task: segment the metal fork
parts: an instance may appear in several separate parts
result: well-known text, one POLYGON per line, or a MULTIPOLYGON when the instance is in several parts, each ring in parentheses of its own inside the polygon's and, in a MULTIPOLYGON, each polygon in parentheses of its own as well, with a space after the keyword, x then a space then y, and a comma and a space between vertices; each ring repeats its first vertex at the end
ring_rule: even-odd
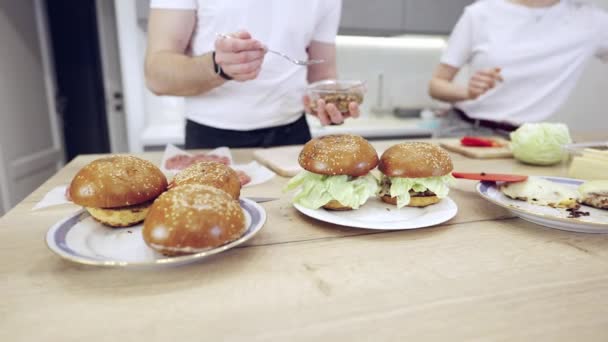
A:
MULTIPOLYGON (((315 59, 309 60, 303 60, 295 59, 283 53, 267 48, 267 51, 271 53, 275 54, 284 58, 292 63, 296 65, 305 66, 323 63, 326 61, 324 60, 315 59)), ((218 33, 217 36, 223 38, 232 38, 231 36, 224 34, 218 33)))
POLYGON ((309 60, 301 60, 295 59, 289 56, 277 51, 267 48, 267 51, 273 53, 282 57, 286 59, 294 64, 302 66, 306 66, 311 65, 324 63, 326 61, 324 60, 313 59, 309 60))

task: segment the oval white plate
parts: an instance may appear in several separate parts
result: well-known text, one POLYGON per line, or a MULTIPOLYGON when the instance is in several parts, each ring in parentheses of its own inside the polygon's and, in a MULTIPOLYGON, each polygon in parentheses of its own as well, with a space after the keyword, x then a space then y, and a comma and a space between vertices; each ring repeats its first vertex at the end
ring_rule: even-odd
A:
POLYGON ((406 207, 399 209, 395 206, 383 202, 378 198, 372 198, 365 204, 356 210, 344 211, 331 211, 323 209, 319 209, 315 210, 306 208, 294 203, 294 207, 303 214, 321 221, 349 227, 370 229, 387 230, 392 230, 413 229, 427 227, 439 224, 449 220, 455 216, 457 212, 457 205, 448 197, 441 200, 439 203, 422 208, 416 208, 406 207))
POLYGON ((154 251, 145 244, 141 232, 143 227, 141 224, 131 227, 114 229, 103 225, 93 219, 84 209, 77 212, 51 227, 47 233, 46 240, 47 244, 51 250, 67 260, 88 265, 125 267, 140 267, 145 268, 166 265, 180 265, 190 263, 233 248, 245 242, 254 236, 263 226, 266 220, 266 212, 260 205, 248 199, 242 198, 240 203, 246 218, 247 231, 239 239, 219 247, 195 254, 175 257, 168 257, 154 251))
MULTIPOLYGON (((590 216, 583 216, 579 218, 568 218, 569 212, 564 209, 537 205, 522 201, 510 199, 501 192, 495 183, 487 182, 480 182, 477 186, 477 190, 482 197, 495 204, 507 209, 517 216, 527 221, 548 227, 562 230, 587 233, 608 233, 608 210, 602 210, 587 206, 581 206, 580 211, 589 212, 590 216)), ((547 180, 572 188, 577 189, 584 181, 569 178, 551 177, 541 177, 547 180)))

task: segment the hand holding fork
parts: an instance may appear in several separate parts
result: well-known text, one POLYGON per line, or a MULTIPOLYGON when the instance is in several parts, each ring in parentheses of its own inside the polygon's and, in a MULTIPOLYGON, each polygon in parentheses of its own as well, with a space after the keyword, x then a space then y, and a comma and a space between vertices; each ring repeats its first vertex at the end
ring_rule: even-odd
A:
POLYGON ((223 68, 224 73, 230 76, 233 80, 242 82, 255 79, 259 75, 266 51, 264 45, 257 40, 253 39, 251 35, 245 31, 240 31, 228 36, 221 35, 224 37, 228 37, 231 39, 217 39, 215 42, 215 62, 223 68))
POLYGON ((223 34, 218 34, 218 38, 215 43, 216 61, 222 68, 226 74, 230 75, 235 80, 240 81, 244 81, 256 78, 259 73, 264 57, 265 53, 269 52, 280 56, 292 63, 301 66, 305 66, 324 63, 324 60, 304 60, 296 59, 278 51, 270 49, 257 40, 253 39, 249 33, 245 31, 240 31, 231 35, 223 34))

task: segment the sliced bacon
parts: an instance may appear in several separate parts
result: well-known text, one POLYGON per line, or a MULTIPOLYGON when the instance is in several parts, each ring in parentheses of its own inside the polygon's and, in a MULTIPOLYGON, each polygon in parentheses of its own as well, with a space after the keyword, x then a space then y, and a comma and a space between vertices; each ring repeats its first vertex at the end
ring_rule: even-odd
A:
POLYGON ((244 186, 250 182, 251 182, 251 177, 244 172, 239 170, 235 170, 237 173, 238 174, 241 185, 242 186, 244 186))
POLYGON ((228 157, 215 155, 213 154, 194 154, 196 155, 192 156, 193 162, 206 161, 213 161, 221 163, 225 165, 230 165, 230 160, 228 157))
POLYGON ((225 165, 230 165, 230 160, 228 157, 209 154, 200 153, 192 156, 181 154, 176 155, 168 159, 165 164, 165 168, 169 170, 182 170, 193 164, 197 162, 204 161, 213 161, 221 163, 225 165))
POLYGON ((191 164, 191 157, 187 155, 180 154, 172 157, 167 160, 165 164, 165 168, 169 170, 181 170, 185 168, 191 164))
POLYGON ((70 202, 72 201, 70 193, 70 186, 69 184, 66 188, 65 195, 66 200, 70 201, 70 202))

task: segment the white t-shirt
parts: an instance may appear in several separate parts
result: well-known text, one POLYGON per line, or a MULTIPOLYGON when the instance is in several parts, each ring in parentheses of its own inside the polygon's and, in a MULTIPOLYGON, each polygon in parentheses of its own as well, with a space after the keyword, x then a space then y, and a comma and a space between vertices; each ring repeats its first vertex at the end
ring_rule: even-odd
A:
POLYGON ((481 69, 501 67, 504 81, 478 99, 454 104, 473 118, 508 122, 516 124, 542 121, 554 114, 567 98, 575 86, 587 62, 595 55, 608 62, 608 13, 591 5, 573 0, 563 0, 551 7, 534 9, 512 3, 507 0, 481 0, 467 7, 452 33, 446 50, 441 59, 442 63, 458 68, 470 64, 471 74, 481 69))
MULTIPOLYGON (((271 48, 298 59, 308 59, 306 49, 312 41, 334 43, 338 28, 341 9, 341 0, 313 0, 297 1, 275 0, 151 0, 151 8, 197 10, 197 21, 191 43, 192 55, 197 56, 212 51, 218 33, 230 33, 245 29, 250 32, 254 38, 271 48)), ((193 121, 216 128, 236 130, 249 130, 284 125, 295 121, 302 115, 303 107, 302 100, 307 84, 307 68, 295 65, 280 57, 273 54, 267 54, 258 78, 245 82, 230 81, 221 86, 201 95, 186 98, 186 117, 193 121)))

